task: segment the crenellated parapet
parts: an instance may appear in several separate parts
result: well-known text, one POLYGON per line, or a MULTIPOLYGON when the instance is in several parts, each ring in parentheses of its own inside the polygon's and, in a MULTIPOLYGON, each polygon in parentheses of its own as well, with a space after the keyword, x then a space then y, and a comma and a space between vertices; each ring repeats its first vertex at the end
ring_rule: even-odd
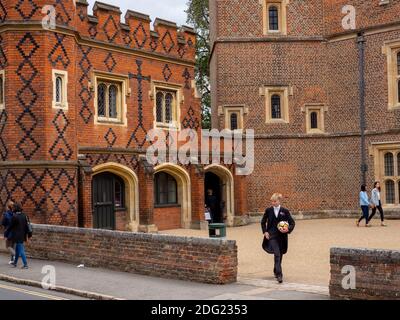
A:
POLYGON ((39 27, 45 17, 55 13, 56 29, 66 29, 70 32, 75 32, 80 38, 113 45, 160 54, 179 59, 194 61, 195 57, 195 46, 196 36, 193 28, 185 26, 179 27, 173 22, 156 18, 153 24, 148 15, 130 10, 127 11, 122 20, 122 12, 119 7, 99 2, 94 3, 93 13, 89 13, 89 3, 85 0, 0 0, 0 26, 8 23, 14 25, 19 21, 39 27))
POLYGON ((93 8, 93 15, 88 14, 88 5, 86 0, 77 0, 77 15, 80 19, 77 23, 77 29, 80 35, 94 40, 117 45, 161 54, 192 61, 195 59, 195 47, 196 35, 193 28, 185 26, 178 28, 176 23, 161 19, 156 18, 152 27, 150 18, 148 15, 130 10, 126 11, 123 22, 121 18, 122 13, 119 7, 106 4, 100 2, 96 2, 93 8))

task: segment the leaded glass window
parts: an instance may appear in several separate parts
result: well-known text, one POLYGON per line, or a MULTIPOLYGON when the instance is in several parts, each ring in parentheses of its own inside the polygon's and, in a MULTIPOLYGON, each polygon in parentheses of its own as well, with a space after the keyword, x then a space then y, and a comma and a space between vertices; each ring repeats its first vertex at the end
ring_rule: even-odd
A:
POLYGON ((311 112, 311 116, 310 114, 311 120, 310 118, 311 122, 311 129, 318 129, 318 113, 314 111, 315 112, 311 112))
POLYGON ((98 114, 101 118, 102 117, 106 116, 106 96, 107 86, 104 84, 100 84, 98 87, 98 114))
POLYGON ((280 119, 282 118, 281 111, 281 99, 280 95, 274 94, 276 95, 272 95, 271 100, 271 111, 272 119, 280 119))
POLYGON ((118 91, 116 86, 115 85, 111 85, 109 88, 109 117, 112 118, 117 118, 117 97, 118 91))
POLYGON ((390 180, 389 180, 385 182, 386 196, 386 202, 389 204, 394 204, 395 202, 395 185, 394 181, 390 180))
POLYGON ((384 155, 385 174, 385 176, 394 176, 394 159, 393 154, 389 152, 384 155))
POLYGON ((269 30, 272 31, 279 31, 279 10, 277 6, 270 6, 268 11, 269 17, 269 30))
POLYGON ((230 124, 231 130, 235 130, 238 129, 238 117, 237 113, 232 113, 230 116, 230 124))

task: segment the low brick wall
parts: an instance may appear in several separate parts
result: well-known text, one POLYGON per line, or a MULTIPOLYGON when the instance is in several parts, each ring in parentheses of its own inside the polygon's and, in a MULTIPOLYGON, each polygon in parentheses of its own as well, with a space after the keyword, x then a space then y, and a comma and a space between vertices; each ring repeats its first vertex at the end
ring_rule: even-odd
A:
POLYGON ((214 239, 180 237, 165 235, 125 232, 42 225, 34 225, 34 235, 27 247, 28 256, 35 258, 68 262, 93 267, 101 267, 119 271, 135 273, 146 275, 208 283, 217 284, 225 284, 235 282, 237 278, 237 247, 235 241, 214 239))
POLYGON ((400 300, 400 251, 394 250, 363 249, 347 248, 332 248, 330 252, 331 276, 329 287, 331 298, 336 299, 365 299, 372 300, 393 299, 400 300), (355 289, 349 289, 345 290, 342 286, 342 280, 347 275, 341 273, 343 266, 354 266, 356 275, 355 289))

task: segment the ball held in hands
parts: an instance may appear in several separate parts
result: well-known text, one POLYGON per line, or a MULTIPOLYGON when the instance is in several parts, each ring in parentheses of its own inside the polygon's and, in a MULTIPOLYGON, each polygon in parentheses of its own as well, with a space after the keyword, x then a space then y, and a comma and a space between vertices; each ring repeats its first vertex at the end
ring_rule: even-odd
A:
POLYGON ((288 233, 289 231, 289 223, 286 221, 280 221, 277 226, 278 230, 282 233, 288 233))

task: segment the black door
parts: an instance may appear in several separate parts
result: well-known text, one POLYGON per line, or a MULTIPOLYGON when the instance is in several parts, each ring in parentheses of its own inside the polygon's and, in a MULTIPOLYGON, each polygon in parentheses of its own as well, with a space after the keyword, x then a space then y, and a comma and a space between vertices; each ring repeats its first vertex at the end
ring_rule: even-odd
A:
POLYGON ((221 195, 222 191, 222 183, 220 178, 215 174, 211 172, 206 172, 205 177, 205 198, 206 204, 211 203, 210 208, 212 205, 211 212, 213 217, 212 218, 214 223, 223 223, 223 216, 222 199, 221 195), (211 202, 208 193, 212 189, 212 195, 213 199, 211 202), (216 203, 213 205, 211 204, 216 203))
POLYGON ((95 176, 93 180, 93 227, 99 229, 106 229, 115 230, 115 210, 114 197, 115 197, 114 190, 114 175, 109 173, 104 173, 95 176))

